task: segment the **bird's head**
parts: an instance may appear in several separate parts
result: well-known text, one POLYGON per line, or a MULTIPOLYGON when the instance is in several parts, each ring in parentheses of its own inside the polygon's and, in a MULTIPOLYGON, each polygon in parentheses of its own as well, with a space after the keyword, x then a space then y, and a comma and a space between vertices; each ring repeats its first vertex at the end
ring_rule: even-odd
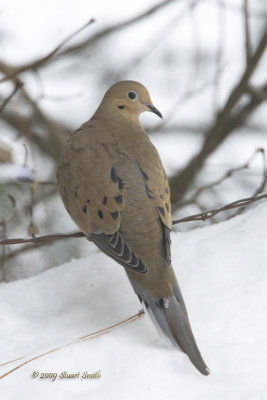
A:
POLYGON ((137 120, 140 113, 147 111, 153 112, 161 118, 162 118, 162 114, 159 111, 153 104, 150 98, 150 96, 146 88, 141 84, 137 82, 133 81, 120 81, 113 85, 106 93, 102 101, 100 106, 102 111, 133 120, 137 120))

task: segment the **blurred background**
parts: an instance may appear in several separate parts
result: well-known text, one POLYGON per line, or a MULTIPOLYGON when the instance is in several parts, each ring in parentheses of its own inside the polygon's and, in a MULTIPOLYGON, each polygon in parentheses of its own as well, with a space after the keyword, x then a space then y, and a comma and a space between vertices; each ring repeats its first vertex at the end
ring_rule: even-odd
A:
MULTIPOLYGON (((40 0, 0 0, 0 239, 73 232, 78 230, 64 209, 57 192, 56 179, 57 164, 62 147, 69 133, 91 117, 109 86, 117 81, 127 79, 141 81, 148 89, 154 104, 164 114, 163 122, 154 115, 141 115, 141 121, 159 152, 170 180, 172 198, 173 218, 180 218, 206 210, 217 208, 227 203, 265 191, 267 177, 265 151, 267 147, 267 5, 266 0, 142 0, 114 1, 55 0, 44 2, 40 0)), ((31 245, 0 246, 0 275, 2 282, 23 278, 98 250, 85 240, 76 238, 58 241, 43 246, 31 245)), ((174 229, 187 230, 217 222, 237 214, 234 210, 204 222, 193 222, 175 225, 174 229)))

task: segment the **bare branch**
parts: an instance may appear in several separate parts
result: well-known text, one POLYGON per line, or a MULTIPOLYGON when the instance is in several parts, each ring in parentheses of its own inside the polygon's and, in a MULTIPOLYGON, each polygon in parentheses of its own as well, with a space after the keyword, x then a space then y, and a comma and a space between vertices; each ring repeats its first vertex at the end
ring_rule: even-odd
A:
POLYGON ((161 121, 156 125, 152 128, 146 127, 146 131, 150 134, 156 133, 164 128, 164 132, 171 131, 169 132, 177 133, 177 131, 182 131, 198 133, 202 132, 206 127, 202 127, 200 122, 196 122, 194 126, 190 126, 182 124, 169 125, 170 122, 177 113, 179 109, 179 107, 183 106, 195 96, 208 90, 214 83, 214 77, 209 78, 203 82, 198 87, 194 88, 190 88, 186 89, 172 105, 164 116, 164 120, 161 121))
POLYGON ((218 20, 219 18, 218 25, 218 43, 216 52, 215 57, 215 70, 214 85, 214 89, 213 94, 214 98, 213 102, 214 106, 214 110, 216 113, 218 112, 219 104, 218 94, 220 93, 220 89, 221 77, 223 70, 223 55, 225 50, 225 46, 226 18, 226 14, 224 9, 222 8, 218 8, 218 20))
POLYGON ((16 111, 15 113, 5 112, 2 115, 2 120, 14 128, 30 142, 35 143, 41 151, 57 160, 62 149, 62 147, 70 130, 64 125, 47 115, 32 98, 28 92, 23 87, 21 94, 26 103, 30 106, 31 112, 29 116, 21 115, 16 111), (40 135, 37 130, 39 124, 45 132, 46 134, 40 135))
POLYGON ((267 183, 267 166, 266 161, 265 150, 262 148, 258 149, 258 150, 262 156, 263 166, 263 173, 261 185, 259 186, 255 192, 254 191, 253 197, 255 197, 260 193, 262 193, 265 188, 265 187, 267 183))
POLYGON ((0 367, 3 366, 4 366, 13 362, 17 361, 21 359, 23 359, 23 357, 18 357, 20 358, 17 358, 13 360, 8 361, 1 364, 0 363, 0 367))
POLYGON ((212 182, 202 186, 197 189, 194 193, 189 200, 186 200, 178 205, 181 207, 190 204, 194 203, 198 204, 197 199, 199 195, 205 191, 221 184, 227 179, 231 177, 236 173, 243 170, 248 169, 255 158, 259 153, 262 157, 262 171, 263 169, 262 178, 262 182, 253 195, 253 198, 263 191, 266 183, 267 175, 266 163, 265 150, 262 148, 257 148, 253 153, 246 162, 238 167, 232 168, 225 173, 222 177, 212 182))
POLYGON ((50 52, 45 56, 39 59, 21 66, 16 67, 8 65, 0 61, 0 70, 6 75, 2 80, 12 79, 19 74, 26 71, 32 70, 36 70, 41 67, 42 67, 49 61, 56 56, 58 58, 69 54, 77 51, 81 51, 104 37, 116 32, 144 19, 149 16, 153 14, 157 11, 178 0, 165 0, 163 1, 140 14, 123 22, 113 25, 98 32, 89 38, 81 42, 76 45, 68 47, 66 50, 59 53, 59 50, 72 38, 94 22, 96 21, 93 18, 84 25, 61 42, 55 49, 50 52))
POLYGON ((56 234, 48 235, 37 237, 26 239, 20 238, 12 239, 8 239, 0 241, 0 245, 23 244, 28 243, 33 243, 41 245, 45 243, 48 243, 52 241, 65 239, 68 238, 81 237, 85 237, 85 234, 81 232, 74 232, 76 233, 66 234, 56 234))
POLYGON ((81 51, 88 47, 94 45, 98 41, 109 35, 119 31, 125 28, 128 28, 129 26, 141 21, 146 18, 152 15, 161 9, 165 7, 178 0, 164 0, 138 15, 134 17, 110 26, 98 32, 89 38, 67 49, 59 54, 58 57, 68 55, 74 52, 81 51))
POLYGON ((23 85, 22 81, 21 81, 18 79, 14 80, 15 84, 14 88, 11 93, 3 102, 0 108, 0 115, 8 103, 16 93, 23 85))
POLYGON ((267 193, 256 197, 251 197, 243 199, 238 200, 234 202, 228 204, 218 209, 217 209, 206 211, 202 213, 192 215, 181 219, 175 220, 173 221, 173 225, 176 224, 184 222, 195 221, 204 221, 214 216, 223 211, 241 207, 244 207, 250 204, 263 199, 267 199, 267 193))
POLYGON ((19 74, 23 72, 31 70, 35 70, 47 63, 53 56, 59 52, 63 46, 75 36, 90 25, 96 21, 92 17, 88 22, 71 34, 66 38, 50 52, 45 56, 32 62, 24 64, 24 65, 16 67, 9 66, 3 62, 0 61, 0 70, 7 76, 0 81, 0 82, 8 79, 12 79, 19 74))
MULTIPOLYGON (((173 221, 173 225, 179 223, 199 220, 204 221, 223 211, 229 210, 234 208, 243 207, 260 200, 267 198, 267 193, 261 195, 238 200, 232 203, 226 205, 218 209, 210 210, 202 213, 189 216, 182 219, 173 221)), ((75 238, 86 237, 85 233, 79 232, 68 234, 57 234, 41 236, 28 239, 18 238, 1 240, 0 245, 24 244, 29 243, 34 243, 37 245, 41 245, 52 241, 66 239, 71 238, 75 238)), ((88 236, 86 240, 91 240, 88 236)))
MULTIPOLYGON (((242 125, 256 108, 264 101, 262 98, 251 96, 250 101, 236 114, 233 112, 237 104, 245 93, 247 93, 249 80, 256 68, 267 46, 267 28, 262 35, 256 50, 252 56, 238 84, 234 87, 223 108, 218 114, 214 125, 207 131, 205 141, 199 153, 190 160, 188 164, 181 173, 175 176, 170 179, 170 184, 172 195, 172 203, 178 203, 181 199, 188 188, 203 165, 206 159, 225 139, 233 130, 242 125)), ((267 83, 264 87, 264 91, 267 91, 267 83)))
POLYGON ((243 0, 244 2, 243 8, 244 20, 245 41, 246 59, 246 61, 248 66, 251 56, 252 52, 251 43, 250 33, 249 26, 249 21, 248 4, 248 0, 243 0))
POLYGON ((37 187, 38 186, 56 186, 58 182, 54 181, 44 181, 34 180, 27 177, 16 177, 16 179, 12 180, 5 181, 6 186, 7 185, 16 184, 32 184, 37 187))

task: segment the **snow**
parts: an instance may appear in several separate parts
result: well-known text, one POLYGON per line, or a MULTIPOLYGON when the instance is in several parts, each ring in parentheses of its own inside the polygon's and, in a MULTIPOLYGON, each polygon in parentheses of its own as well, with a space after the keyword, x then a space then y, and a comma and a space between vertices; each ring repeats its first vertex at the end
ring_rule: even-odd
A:
MULTIPOLYGON (((205 378, 192 366, 186 355, 169 346, 159 338, 153 325, 147 315, 90 340, 70 345, 27 364, 0 380, 1 400, 16 400, 23 391, 23 398, 32 399, 124 399, 149 398, 158 399, 170 398, 191 399, 263 399, 267 397, 266 379, 267 357, 267 297, 266 293, 267 277, 267 252, 266 233, 267 205, 264 201, 229 221, 192 230, 172 234, 173 264, 182 289, 195 335, 203 356, 211 371, 211 375, 205 378), (63 370, 69 373, 100 372, 101 379, 63 379, 58 377, 63 370), (35 370, 41 373, 57 373, 57 377, 44 379, 31 377, 35 370)), ((140 304, 131 287, 122 268, 98 251, 92 244, 88 243, 90 256, 72 261, 29 278, 0 284, 0 314, 1 326, 0 337, 1 347, 0 364, 23 356, 23 359, 0 367, 1 375, 23 362, 39 354, 71 342, 80 337, 113 325, 137 313, 140 308, 140 304)))

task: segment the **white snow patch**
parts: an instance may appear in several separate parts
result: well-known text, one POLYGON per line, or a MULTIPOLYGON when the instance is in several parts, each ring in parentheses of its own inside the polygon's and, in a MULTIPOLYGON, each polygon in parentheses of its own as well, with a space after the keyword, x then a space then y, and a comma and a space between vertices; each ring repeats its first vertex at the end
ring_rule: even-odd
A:
MULTIPOLYGON (((188 309, 194 333, 203 356, 211 371, 211 375, 205 378, 192 366, 185 354, 165 345, 158 336, 147 315, 141 319, 120 327, 94 339, 67 347, 49 354, 26 365, 0 380, 1 399, 16 400, 23 389, 24 398, 53 399, 96 399, 176 398, 178 394, 181 399, 258 399, 266 397, 267 339, 266 329, 267 315, 267 253, 266 232, 267 206, 264 202, 256 207, 228 221, 192 231, 172 234, 173 262, 188 309), (62 371, 77 373, 101 371, 101 379, 87 380, 79 378, 66 380, 58 377, 62 371), (31 378, 34 371, 59 374, 55 380, 49 379, 31 378)), ((21 356, 25 358, 0 368, 1 374, 34 356, 87 334, 107 327, 137 313, 140 308, 140 304, 131 287, 122 268, 92 247, 91 256, 62 265, 30 278, 0 285, 0 314, 1 326, 0 337, 1 347, 0 364, 21 356)))

